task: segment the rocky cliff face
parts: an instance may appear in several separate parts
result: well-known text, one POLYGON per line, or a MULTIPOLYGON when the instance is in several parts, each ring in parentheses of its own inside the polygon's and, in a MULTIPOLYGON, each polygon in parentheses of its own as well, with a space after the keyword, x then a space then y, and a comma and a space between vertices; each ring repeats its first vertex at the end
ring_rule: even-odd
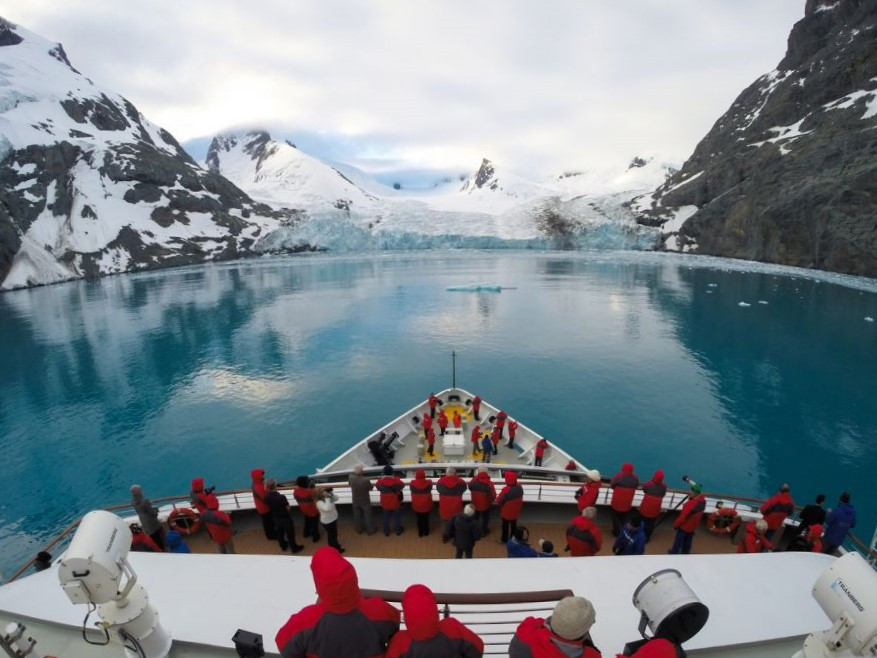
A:
POLYGON ((72 66, 62 48, 0 18, 0 214, 0 288, 7 289, 109 273, 237 257, 246 252, 265 230, 275 227, 287 214, 253 202, 247 195, 223 177, 199 168, 168 132, 148 122, 132 104, 120 96, 99 89, 72 66))
POLYGON ((633 201, 641 224, 663 227, 662 247, 877 277, 877 46, 877 0, 807 0, 804 18, 795 25, 789 37, 787 53, 777 67, 745 89, 697 147, 683 168, 653 193, 633 201))

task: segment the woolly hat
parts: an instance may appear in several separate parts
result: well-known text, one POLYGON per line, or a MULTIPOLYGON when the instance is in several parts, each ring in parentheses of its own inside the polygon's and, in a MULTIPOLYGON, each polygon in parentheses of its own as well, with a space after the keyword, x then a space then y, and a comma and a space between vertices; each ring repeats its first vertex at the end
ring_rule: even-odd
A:
POLYGON ((467 516, 471 517, 475 515, 476 511, 473 505, 471 504, 467 504, 464 509, 464 514, 467 516))
POLYGON ((700 484, 692 484, 690 488, 692 492, 696 494, 700 494, 702 490, 702 488, 700 484))
POLYGON ((569 640, 576 640, 586 635, 596 619, 595 611, 593 605, 586 598, 575 596, 568 596, 559 601, 555 607, 549 622, 551 630, 561 638, 569 640))
POLYGON ((593 470, 588 471, 587 476, 590 480, 595 481, 600 481, 601 479, 601 475, 599 471, 595 469, 593 470))
POLYGON ((382 470, 383 475, 391 475, 393 474, 393 470, 392 466, 388 464, 383 467, 383 472, 382 470))

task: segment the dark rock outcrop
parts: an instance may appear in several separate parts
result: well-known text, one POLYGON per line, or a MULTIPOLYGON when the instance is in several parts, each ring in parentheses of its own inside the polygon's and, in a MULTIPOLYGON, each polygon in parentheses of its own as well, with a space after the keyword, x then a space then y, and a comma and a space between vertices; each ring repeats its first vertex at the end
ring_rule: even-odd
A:
POLYGON ((697 147, 687 163, 651 196, 636 203, 641 224, 679 230, 674 246, 702 253, 877 277, 877 46, 877 0, 807 0, 804 18, 795 25, 789 37, 787 52, 775 71, 763 76, 743 91, 697 147), (697 207, 681 227, 665 223, 682 207, 697 207))

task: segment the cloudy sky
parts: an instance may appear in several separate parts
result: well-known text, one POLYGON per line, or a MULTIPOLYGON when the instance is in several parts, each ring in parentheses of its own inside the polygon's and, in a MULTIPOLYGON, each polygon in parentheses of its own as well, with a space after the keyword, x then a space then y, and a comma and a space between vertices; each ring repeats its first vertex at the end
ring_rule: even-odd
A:
POLYGON ((324 159, 348 162, 385 178, 402 170, 468 172, 485 156, 518 173, 534 176, 572 169, 603 168, 649 153, 680 164, 742 89, 781 60, 791 25, 803 16, 804 0, 292 0, 285 2, 221 0, 152 0, 147 3, 93 0, 0 0, 0 15, 64 45, 73 64, 94 81, 129 98, 146 115, 198 151, 214 133, 236 127, 263 127, 324 159))

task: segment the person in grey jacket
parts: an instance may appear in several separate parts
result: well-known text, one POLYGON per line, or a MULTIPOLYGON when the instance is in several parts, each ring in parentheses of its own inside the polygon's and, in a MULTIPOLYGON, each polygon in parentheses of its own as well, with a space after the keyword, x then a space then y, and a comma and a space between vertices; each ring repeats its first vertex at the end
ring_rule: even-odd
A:
POLYGON ((156 543, 161 550, 165 550, 163 525, 158 518, 158 512, 150 500, 143 495, 141 486, 135 484, 130 487, 132 498, 132 506, 136 512, 140 520, 140 524, 144 532, 156 543))
POLYGON ((358 535, 366 531, 369 536, 377 531, 372 522, 372 510, 370 492, 374 487, 373 482, 363 475, 363 469, 362 465, 357 465, 348 480, 352 496, 352 507, 355 529, 358 535))
POLYGON ((477 541, 482 538, 482 534, 481 523, 475 517, 476 510, 472 504, 468 504, 464 509, 463 513, 457 515, 451 520, 450 534, 456 549, 456 553, 455 557, 459 559, 464 556, 472 559, 474 546, 477 541))

